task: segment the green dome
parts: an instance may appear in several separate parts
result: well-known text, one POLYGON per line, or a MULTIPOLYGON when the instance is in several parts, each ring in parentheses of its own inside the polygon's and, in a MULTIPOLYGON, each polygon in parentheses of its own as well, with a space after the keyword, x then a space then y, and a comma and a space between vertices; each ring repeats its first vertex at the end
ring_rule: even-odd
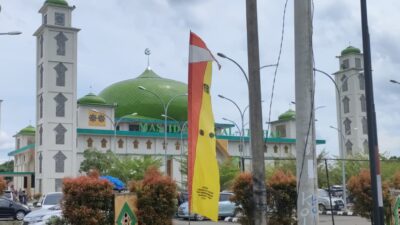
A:
POLYGON ((68 6, 68 3, 64 0, 46 0, 45 3, 47 3, 59 5, 68 6))
POLYGON ((359 54, 361 53, 360 49, 356 48, 352 46, 350 46, 348 47, 341 52, 341 56, 347 55, 350 54, 359 54))
POLYGON ((35 127, 34 127, 30 125, 24 128, 17 133, 20 135, 34 135, 35 133, 35 127))
MULTIPOLYGON (((158 95, 164 102, 166 104, 174 97, 178 95, 187 93, 187 84, 169 79, 165 79, 159 76, 150 69, 146 69, 141 75, 136 78, 123 81, 113 84, 102 91, 99 96, 105 99, 108 104, 118 103, 114 117, 119 118, 136 112, 141 116, 158 119, 163 119, 164 110, 163 105, 160 101, 152 92, 158 95), (145 90, 139 89, 139 85, 147 89, 145 90)), ((177 120, 187 120, 187 96, 178 96, 169 105, 167 116, 177 120)))
POLYGON ((107 105, 106 100, 92 93, 90 93, 79 99, 78 100, 78 104, 85 105, 107 105))
POLYGON ((296 114, 294 110, 290 109, 289 110, 282 114, 278 117, 281 122, 281 120, 285 121, 295 119, 296 114))

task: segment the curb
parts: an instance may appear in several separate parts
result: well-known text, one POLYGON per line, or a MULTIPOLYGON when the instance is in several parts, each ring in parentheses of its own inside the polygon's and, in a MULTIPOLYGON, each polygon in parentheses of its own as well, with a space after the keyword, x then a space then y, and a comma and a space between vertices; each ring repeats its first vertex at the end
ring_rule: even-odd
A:
MULTIPOLYGON (((357 214, 353 212, 349 211, 344 211, 346 212, 340 211, 334 211, 333 210, 333 215, 342 216, 357 216, 357 214)), ((226 222, 238 222, 239 217, 227 217, 223 220, 226 222)), ((331 211, 325 211, 323 212, 319 211, 319 214, 322 215, 331 215, 332 213, 331 211)))

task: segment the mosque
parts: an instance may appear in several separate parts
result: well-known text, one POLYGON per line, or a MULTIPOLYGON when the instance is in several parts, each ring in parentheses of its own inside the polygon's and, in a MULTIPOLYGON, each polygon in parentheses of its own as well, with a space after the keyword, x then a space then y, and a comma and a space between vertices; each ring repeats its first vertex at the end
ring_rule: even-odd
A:
MULTIPOLYGON (((180 184, 182 180, 180 172, 180 158, 187 156, 187 84, 162 77, 149 68, 135 78, 114 83, 97 94, 91 93, 79 98, 77 96, 77 36, 80 29, 71 26, 72 14, 75 6, 71 6, 64 0, 46 0, 39 11, 42 17, 42 23, 34 34, 37 40, 36 67, 36 124, 23 129, 15 135, 16 148, 7 155, 14 157, 14 184, 16 189, 26 189, 31 193, 45 193, 62 190, 62 178, 79 176, 80 163, 84 160, 83 153, 85 149, 96 149, 103 152, 110 150, 121 156, 129 156, 140 157, 149 155, 165 159, 161 170, 165 172, 180 184)), ((357 74, 362 65, 360 50, 349 46, 339 57, 341 68, 336 74, 336 82, 340 84, 342 93, 338 95, 337 104, 344 104, 344 112, 338 112, 339 123, 347 131, 343 145, 347 152, 361 151, 366 141, 365 129, 352 130, 351 124, 363 124, 364 114, 362 77, 358 76, 360 84, 356 84, 357 79, 348 79, 350 73, 357 74), (360 101, 360 107, 351 105, 348 101, 360 101), (357 87, 357 92, 351 91, 357 87)), ((295 111, 289 110, 271 123, 271 137, 265 138, 264 157, 295 157, 295 111)), ((234 131, 234 125, 216 123, 217 155, 219 162, 229 157, 239 157, 250 159, 249 138, 245 137, 243 151, 240 151, 240 137, 234 131)), ((246 169, 250 168, 250 160, 246 160, 246 169)), ((317 140, 317 144, 324 144, 325 140, 317 140)))

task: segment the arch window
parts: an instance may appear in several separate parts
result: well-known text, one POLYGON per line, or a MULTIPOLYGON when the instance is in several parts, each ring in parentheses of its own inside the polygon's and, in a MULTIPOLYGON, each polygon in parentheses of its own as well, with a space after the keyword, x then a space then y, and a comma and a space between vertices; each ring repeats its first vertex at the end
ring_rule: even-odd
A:
POLYGON ((101 141, 101 146, 102 148, 106 148, 107 146, 107 140, 103 138, 101 141))
POLYGON ((88 138, 87 141, 87 146, 88 148, 92 148, 93 146, 93 139, 92 138, 88 138))
POLYGON ((59 86, 64 87, 65 85, 65 74, 68 69, 67 68, 64 64, 60 62, 54 68, 56 72, 56 86, 59 86))
POLYGON ((349 140, 348 140, 345 145, 346 147, 347 156, 348 155, 352 155, 352 149, 353 145, 351 141, 349 140))
POLYGON ((41 151, 39 154, 39 158, 38 156, 39 160, 39 173, 42 173, 42 167, 43 157, 41 151))
POLYGON ((359 74, 358 76, 359 82, 359 86, 360 90, 365 90, 365 79, 364 74, 359 74))
POLYGON ((44 70, 43 68, 43 64, 41 64, 39 70, 39 88, 43 88, 43 74, 44 70))
POLYGON ((39 118, 43 118, 43 97, 44 96, 40 95, 39 100, 39 118))
POLYGON ((343 122, 345 129, 345 133, 346 135, 350 135, 351 133, 351 120, 347 118, 346 118, 344 122, 343 122))
POLYGON ((342 83, 342 84, 341 88, 343 92, 349 91, 348 90, 348 80, 346 75, 343 75, 341 79, 342 83))
POLYGON ((56 140, 55 140, 57 145, 63 145, 65 142, 65 134, 67 131, 67 130, 62 124, 58 124, 54 129, 54 130, 56 133, 56 140))
POLYGON ((286 145, 285 144, 284 150, 287 155, 289 152, 289 147, 286 145))
POLYGON ((133 145, 134 149, 138 149, 139 143, 139 142, 136 138, 133 143, 133 145))
POLYGON ((39 145, 42 145, 43 143, 43 129, 41 125, 39 128, 39 145))
POLYGON ((122 139, 119 139, 118 144, 118 148, 123 148, 124 142, 122 139))
POLYGON ((366 154, 370 153, 369 152, 369 144, 367 138, 365 141, 364 139, 363 146, 365 155, 366 154))
POLYGON ((65 164, 66 163, 64 163, 67 158, 61 151, 57 151, 59 152, 52 158, 55 160, 55 172, 58 173, 62 173, 64 172, 65 164))
POLYGON ((56 117, 64 117, 65 115, 65 103, 67 100, 67 99, 63 94, 59 93, 58 95, 54 97, 54 99, 56 103, 56 117))
POLYGON ((276 145, 274 145, 273 150, 274 148, 274 153, 278 153, 278 146, 276 145))
POLYGON ((178 140, 175 144, 175 148, 176 150, 180 150, 180 147, 181 145, 179 141, 178 140))
POLYGON ((149 139, 146 143, 147 149, 149 149, 149 151, 152 147, 152 143, 149 139))
POLYGON ((362 112, 366 112, 366 100, 365 95, 361 95, 360 99, 361 109, 362 112))
POLYGON ((344 113, 349 113, 350 109, 350 103, 349 105, 350 99, 346 96, 345 96, 342 101, 343 103, 343 109, 344 113))
POLYGON ((368 126, 366 117, 363 117, 362 120, 362 124, 363 134, 368 134, 368 126))

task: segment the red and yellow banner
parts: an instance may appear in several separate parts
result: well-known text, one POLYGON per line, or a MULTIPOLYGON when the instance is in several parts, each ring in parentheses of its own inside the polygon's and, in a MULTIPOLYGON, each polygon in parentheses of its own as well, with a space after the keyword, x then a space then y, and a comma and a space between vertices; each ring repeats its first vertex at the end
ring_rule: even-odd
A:
POLYGON ((214 221, 218 221, 218 208, 219 194, 220 190, 218 165, 216 155, 216 142, 214 122, 210 93, 212 76, 212 63, 214 59, 204 42, 195 34, 191 32, 190 37, 189 62, 188 109, 188 179, 189 204, 191 212, 204 216, 214 221))

